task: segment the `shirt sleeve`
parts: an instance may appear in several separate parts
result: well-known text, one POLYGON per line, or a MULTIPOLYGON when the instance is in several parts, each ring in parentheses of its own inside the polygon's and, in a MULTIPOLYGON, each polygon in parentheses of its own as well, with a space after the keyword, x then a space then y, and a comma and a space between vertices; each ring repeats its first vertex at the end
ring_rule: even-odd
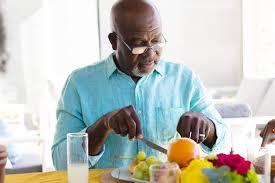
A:
MULTIPOLYGON (((71 75, 67 80, 62 92, 57 108, 57 121, 56 128, 52 150, 52 157, 54 166, 58 170, 67 170, 67 133, 86 132, 87 127, 83 120, 81 109, 81 104, 79 95, 72 78, 71 75)), ((89 156, 89 167, 92 167, 98 161, 105 151, 105 146, 99 155, 93 156, 89 156)))
POLYGON ((231 135, 229 126, 225 123, 224 122, 220 115, 215 108, 209 97, 206 94, 206 90, 199 78, 199 77, 194 74, 194 76, 192 79, 192 96, 190 104, 190 107, 191 111, 195 111, 200 112, 203 114, 214 123, 216 131, 217 138, 215 143, 211 149, 203 144, 201 144, 201 147, 204 152, 209 153, 214 153, 223 152, 227 153, 230 151, 231 143, 231 135))

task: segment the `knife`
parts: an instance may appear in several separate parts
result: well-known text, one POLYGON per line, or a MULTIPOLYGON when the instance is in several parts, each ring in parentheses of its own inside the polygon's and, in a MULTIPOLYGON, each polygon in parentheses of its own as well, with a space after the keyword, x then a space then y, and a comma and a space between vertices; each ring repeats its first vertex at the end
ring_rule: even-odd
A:
POLYGON ((167 154, 167 149, 164 148, 152 142, 145 138, 142 138, 141 141, 142 141, 148 146, 151 148, 156 150, 165 154, 167 154))

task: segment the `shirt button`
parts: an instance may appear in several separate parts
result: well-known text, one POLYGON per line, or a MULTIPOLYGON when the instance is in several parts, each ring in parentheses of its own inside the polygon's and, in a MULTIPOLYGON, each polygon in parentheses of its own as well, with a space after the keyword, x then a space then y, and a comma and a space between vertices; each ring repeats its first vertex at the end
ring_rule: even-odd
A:
POLYGON ((140 110, 138 110, 138 114, 141 115, 142 113, 142 111, 140 110))

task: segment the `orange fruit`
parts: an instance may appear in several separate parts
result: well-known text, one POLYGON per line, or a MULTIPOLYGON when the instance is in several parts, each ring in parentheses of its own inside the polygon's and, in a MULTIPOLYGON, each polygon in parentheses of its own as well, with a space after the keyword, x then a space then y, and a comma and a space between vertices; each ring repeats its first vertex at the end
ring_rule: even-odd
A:
POLYGON ((180 138, 171 142, 168 146, 167 153, 167 157, 169 162, 173 162, 177 163, 180 167, 181 168, 187 167, 192 160, 195 159, 199 158, 200 154, 200 152, 199 145, 193 140, 189 138, 180 138))

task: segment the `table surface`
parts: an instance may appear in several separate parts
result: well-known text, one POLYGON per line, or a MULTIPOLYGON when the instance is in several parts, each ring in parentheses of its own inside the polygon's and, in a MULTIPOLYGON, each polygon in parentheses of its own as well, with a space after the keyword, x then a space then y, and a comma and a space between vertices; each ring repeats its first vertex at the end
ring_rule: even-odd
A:
MULTIPOLYGON (((5 183, 51 183, 67 183, 67 172, 65 171, 54 171, 52 172, 35 173, 23 174, 18 174, 6 175, 5 179, 5 183)), ((100 176, 105 173, 111 170, 112 169, 93 169, 89 170, 89 183, 100 183, 100 176)))

